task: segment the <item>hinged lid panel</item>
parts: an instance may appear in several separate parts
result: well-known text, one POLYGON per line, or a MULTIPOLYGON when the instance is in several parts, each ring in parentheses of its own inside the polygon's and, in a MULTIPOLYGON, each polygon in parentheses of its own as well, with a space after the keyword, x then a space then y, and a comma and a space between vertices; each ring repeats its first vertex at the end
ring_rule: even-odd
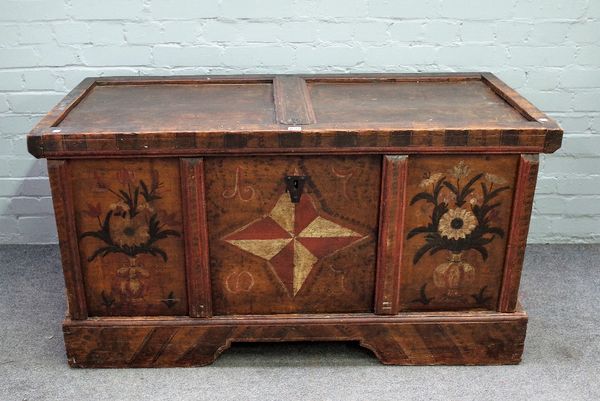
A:
POLYGON ((372 152, 376 153, 465 152, 552 152, 560 146, 562 131, 558 125, 490 73, 465 74, 343 75, 272 76, 137 77, 87 78, 56 106, 32 131, 28 139, 30 152, 38 157, 85 157, 134 154, 189 155, 220 153, 299 153, 372 152))

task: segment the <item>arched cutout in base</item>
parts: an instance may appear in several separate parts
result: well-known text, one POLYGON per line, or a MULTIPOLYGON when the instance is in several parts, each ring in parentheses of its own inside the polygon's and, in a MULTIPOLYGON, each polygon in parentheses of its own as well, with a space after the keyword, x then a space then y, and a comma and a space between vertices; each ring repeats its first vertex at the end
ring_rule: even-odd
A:
POLYGON ((427 316, 408 315, 387 316, 363 315, 288 317, 261 317, 157 320, 136 322, 109 318, 90 320, 67 320, 63 324, 69 364, 75 367, 151 367, 202 366, 210 364, 233 343, 258 342, 338 341, 356 342, 373 353, 384 364, 404 365, 481 364, 514 364, 520 362, 526 330, 527 315, 523 311, 512 313, 482 312, 459 312, 431 314, 427 316))

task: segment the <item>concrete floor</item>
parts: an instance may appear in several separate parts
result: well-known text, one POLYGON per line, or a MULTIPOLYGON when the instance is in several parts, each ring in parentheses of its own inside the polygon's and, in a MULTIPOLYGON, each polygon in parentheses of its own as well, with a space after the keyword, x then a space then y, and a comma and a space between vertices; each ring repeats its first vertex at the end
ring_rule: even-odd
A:
POLYGON ((280 400, 497 400, 600 400, 600 245, 535 245, 528 248, 522 286, 522 302, 530 315, 529 329, 522 363, 517 366, 459 367, 384 367, 367 351, 353 344, 337 343, 263 344, 240 344, 227 351, 211 366, 202 368, 95 370, 70 369, 66 364, 60 325, 66 307, 57 246, 0 246, 0 401, 21 400, 280 400))

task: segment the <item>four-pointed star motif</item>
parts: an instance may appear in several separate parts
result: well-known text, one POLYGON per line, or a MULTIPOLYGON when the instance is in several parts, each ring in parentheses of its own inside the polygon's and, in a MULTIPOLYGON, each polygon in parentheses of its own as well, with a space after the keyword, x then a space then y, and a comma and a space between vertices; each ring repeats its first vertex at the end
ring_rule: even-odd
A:
POLYGON ((366 237, 324 217, 317 210, 310 195, 304 193, 298 203, 292 203, 288 194, 284 193, 279 199, 269 214, 244 226, 223 238, 224 241, 254 255, 267 260, 289 293, 295 296, 302 287, 317 262, 322 258, 331 254, 366 237))

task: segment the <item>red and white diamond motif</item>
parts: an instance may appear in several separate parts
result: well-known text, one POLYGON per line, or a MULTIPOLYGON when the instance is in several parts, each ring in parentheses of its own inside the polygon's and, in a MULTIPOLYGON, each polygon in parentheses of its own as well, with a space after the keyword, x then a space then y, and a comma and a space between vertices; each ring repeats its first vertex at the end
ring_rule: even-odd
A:
POLYGON ((321 259, 366 237, 348 228, 342 226, 320 215, 316 209, 310 195, 304 193, 298 203, 292 203, 288 194, 283 193, 269 214, 249 224, 222 238, 228 243, 268 261, 287 290, 289 294, 296 295, 301 288, 311 272, 315 264, 321 259))

